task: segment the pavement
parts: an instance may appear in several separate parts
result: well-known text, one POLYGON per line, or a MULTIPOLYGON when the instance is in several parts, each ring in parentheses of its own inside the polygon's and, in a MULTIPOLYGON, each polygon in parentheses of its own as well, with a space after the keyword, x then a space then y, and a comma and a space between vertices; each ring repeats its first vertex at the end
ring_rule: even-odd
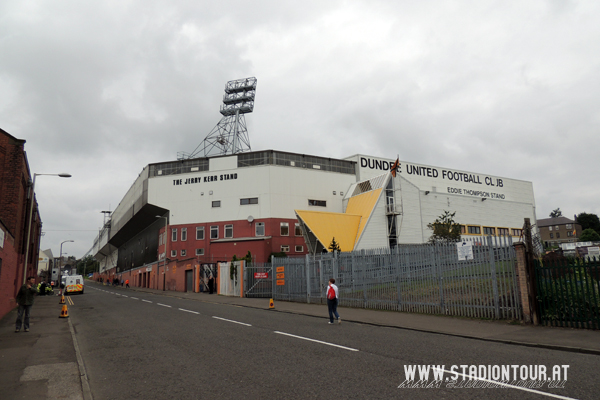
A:
MULTIPOLYGON (((59 318, 61 307, 58 296, 42 296, 36 298, 32 311, 30 332, 15 332, 16 309, 8 313, 0 322, 0 397, 7 400, 32 398, 45 399, 93 399, 87 383, 83 361, 78 349, 77 338, 69 318, 59 318)), ((455 317, 427 315, 340 307, 338 311, 343 321, 393 328, 440 334, 515 345, 600 355, 600 331, 527 325, 512 322, 480 320, 455 317)), ((105 290, 143 292, 198 301, 269 310, 269 299, 229 297, 214 294, 165 291, 135 287, 129 288, 104 286, 105 290)), ((274 301, 275 308, 270 312, 283 312, 328 319, 327 305, 274 301)), ((87 285, 102 286, 94 282, 86 282, 87 285)))

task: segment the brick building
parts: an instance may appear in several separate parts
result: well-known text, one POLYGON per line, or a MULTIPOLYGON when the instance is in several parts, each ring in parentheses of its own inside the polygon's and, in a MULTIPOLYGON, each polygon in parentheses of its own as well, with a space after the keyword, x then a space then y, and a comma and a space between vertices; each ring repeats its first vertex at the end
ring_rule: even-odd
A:
MULTIPOLYGON (((14 298, 23 281, 25 251, 28 222, 28 212, 30 204, 29 188, 31 184, 31 177, 26 154, 24 148, 25 140, 17 139, 0 128, 0 231, 0 303, 0 319, 16 305, 14 298)), ((31 230, 29 256, 27 262, 27 275, 37 276, 37 264, 40 240, 41 222, 37 208, 37 204, 34 204, 33 223, 31 230)))
POLYGON ((542 241, 546 247, 551 247, 560 246, 561 243, 568 243, 577 242, 578 238, 582 231, 581 225, 570 219, 565 217, 559 217, 555 218, 538 219, 537 221, 542 241))

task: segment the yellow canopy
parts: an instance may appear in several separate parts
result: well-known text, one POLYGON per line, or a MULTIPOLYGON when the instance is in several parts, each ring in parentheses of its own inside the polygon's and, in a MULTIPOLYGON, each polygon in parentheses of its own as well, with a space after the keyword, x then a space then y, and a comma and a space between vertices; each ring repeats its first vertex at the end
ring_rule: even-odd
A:
POLYGON ((295 210, 297 215, 312 232, 323 245, 327 248, 334 238, 344 252, 353 250, 360 221, 360 215, 356 215, 328 212, 311 211, 295 210))

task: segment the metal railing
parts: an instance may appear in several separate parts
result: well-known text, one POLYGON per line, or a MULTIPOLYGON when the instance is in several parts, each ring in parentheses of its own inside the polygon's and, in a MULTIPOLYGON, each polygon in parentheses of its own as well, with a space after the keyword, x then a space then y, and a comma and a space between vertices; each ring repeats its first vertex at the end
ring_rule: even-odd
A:
POLYGON ((565 259, 550 260, 543 262, 535 259, 535 277, 537 288, 537 298, 540 309, 541 321, 546 325, 579 328, 600 329, 600 261, 594 257, 590 260, 574 259, 565 259))
POLYGON ((467 243, 472 249, 472 257, 461 259, 456 243, 446 244, 403 245, 392 249, 376 249, 334 254, 329 253, 301 258, 273 258, 275 279, 271 281, 273 299, 314 303, 326 303, 325 290, 329 279, 334 278, 340 290, 340 306, 378 309, 496 319, 521 319, 522 315, 515 273, 516 258, 511 237, 480 237, 467 243))

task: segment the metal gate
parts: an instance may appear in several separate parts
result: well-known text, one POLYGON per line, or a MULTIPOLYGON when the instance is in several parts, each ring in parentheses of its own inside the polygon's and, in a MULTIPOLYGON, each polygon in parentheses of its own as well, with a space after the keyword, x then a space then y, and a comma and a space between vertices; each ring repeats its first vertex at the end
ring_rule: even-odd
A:
POLYGON ((252 263, 245 265, 244 271, 244 291, 245 297, 266 298, 272 298, 273 274, 273 270, 270 263, 252 263))

